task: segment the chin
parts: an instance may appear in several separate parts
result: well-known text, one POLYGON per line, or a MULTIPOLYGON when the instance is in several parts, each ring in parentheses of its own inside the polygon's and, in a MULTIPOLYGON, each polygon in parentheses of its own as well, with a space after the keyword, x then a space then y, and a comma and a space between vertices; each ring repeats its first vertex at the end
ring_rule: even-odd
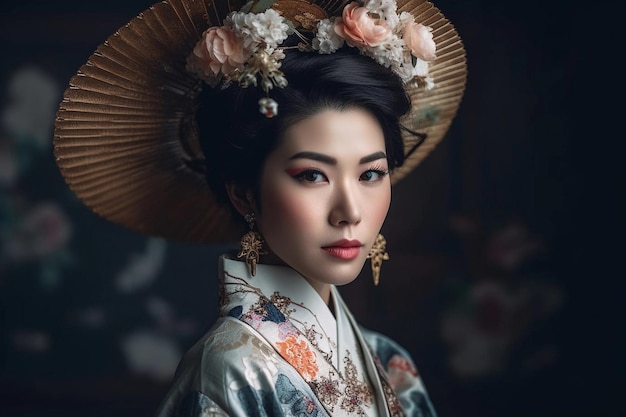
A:
POLYGON ((337 265, 333 266, 327 275, 323 276, 332 278, 329 281, 327 277, 328 284, 329 283, 337 286, 341 286, 349 284, 355 280, 359 275, 363 268, 365 262, 355 260, 355 264, 349 264, 337 265))

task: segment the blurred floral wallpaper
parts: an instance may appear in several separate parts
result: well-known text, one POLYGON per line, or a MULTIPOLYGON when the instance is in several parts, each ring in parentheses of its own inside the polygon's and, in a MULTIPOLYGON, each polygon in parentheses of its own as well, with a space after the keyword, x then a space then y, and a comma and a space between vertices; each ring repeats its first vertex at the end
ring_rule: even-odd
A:
MULTIPOLYGON (((585 45, 574 41, 577 25, 588 13, 584 9, 553 3, 504 4, 493 0, 475 1, 441 0, 435 3, 455 24, 465 42, 470 70, 466 97, 444 144, 415 172, 396 187, 390 217, 384 228, 392 259, 383 266, 381 285, 373 288, 366 270, 356 282, 340 290, 361 323, 394 337, 413 354, 441 417, 574 416, 626 416, 623 402, 623 303, 618 300, 624 275, 615 271, 607 260, 623 258, 623 243, 612 256, 608 242, 589 234, 599 229, 614 230, 616 222, 607 209, 592 225, 585 221, 595 207, 591 176, 578 174, 579 145, 587 133, 571 125, 582 114, 572 99, 582 82, 585 45)), ((207 330, 216 316, 216 258, 227 246, 185 244, 137 234, 104 221, 81 204, 65 184, 53 160, 52 138, 55 113, 70 77, 106 37, 151 4, 145 1, 80 2, 60 0, 54 4, 27 0, 7 6, 0 19, 3 58, 0 64, 0 395, 0 416, 150 416, 154 412, 183 353, 207 330)))

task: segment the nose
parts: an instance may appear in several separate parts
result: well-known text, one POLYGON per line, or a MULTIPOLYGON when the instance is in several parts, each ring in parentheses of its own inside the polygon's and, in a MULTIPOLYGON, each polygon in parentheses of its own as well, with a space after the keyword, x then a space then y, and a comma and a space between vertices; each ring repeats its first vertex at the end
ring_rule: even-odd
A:
POLYGON ((329 222, 334 226, 355 225, 361 222, 361 209, 357 191, 352 189, 352 187, 348 184, 338 184, 333 194, 331 210, 329 214, 329 222))

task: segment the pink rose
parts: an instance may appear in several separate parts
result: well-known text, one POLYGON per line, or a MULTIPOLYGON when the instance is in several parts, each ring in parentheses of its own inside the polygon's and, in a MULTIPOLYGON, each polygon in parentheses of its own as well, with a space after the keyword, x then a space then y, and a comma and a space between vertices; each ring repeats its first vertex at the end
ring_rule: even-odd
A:
POLYGON ((242 69, 249 56, 244 52, 243 45, 230 28, 222 27, 212 27, 203 33, 202 39, 198 42, 193 51, 193 65, 197 68, 201 69, 207 76, 218 76, 220 73, 225 74, 229 74, 236 69, 242 69))
POLYGON ((415 22, 410 22, 405 27, 403 34, 403 38, 407 46, 411 51, 414 56, 428 62, 434 60, 436 57, 435 53, 436 47, 431 29, 431 28, 415 22))
POLYGON ((342 19, 338 20, 335 28, 335 32, 346 40, 349 45, 354 46, 367 46, 371 47, 380 45, 391 31, 381 20, 372 18, 368 13, 368 9, 359 6, 356 2, 352 2, 345 7, 343 11, 342 19))
POLYGON ((9 235, 5 242, 4 255, 15 261, 25 261, 42 259, 52 255, 65 248, 71 238, 72 230, 70 221, 62 210, 56 203, 48 202, 39 205, 27 212, 9 235))

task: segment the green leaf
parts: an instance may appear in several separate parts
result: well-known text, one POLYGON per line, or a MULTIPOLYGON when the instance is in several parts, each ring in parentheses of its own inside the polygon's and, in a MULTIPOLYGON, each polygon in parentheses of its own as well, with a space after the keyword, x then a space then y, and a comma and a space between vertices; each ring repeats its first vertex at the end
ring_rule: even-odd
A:
POLYGON ((283 23, 287 24, 288 28, 287 33, 287 35, 290 35, 294 33, 295 31, 295 27, 293 23, 289 20, 287 19, 283 19, 283 23))
POLYGON ((259 13, 263 12, 272 6, 276 0, 258 0, 254 6, 252 7, 252 11, 255 13, 259 13))
POLYGON ((419 112, 416 116, 417 124, 420 128, 424 128, 432 125, 438 122, 440 118, 439 110, 433 107, 429 107, 419 112))
POLYGON ((250 0, 239 10, 244 13, 249 13, 251 9, 254 4, 254 0, 250 0))

